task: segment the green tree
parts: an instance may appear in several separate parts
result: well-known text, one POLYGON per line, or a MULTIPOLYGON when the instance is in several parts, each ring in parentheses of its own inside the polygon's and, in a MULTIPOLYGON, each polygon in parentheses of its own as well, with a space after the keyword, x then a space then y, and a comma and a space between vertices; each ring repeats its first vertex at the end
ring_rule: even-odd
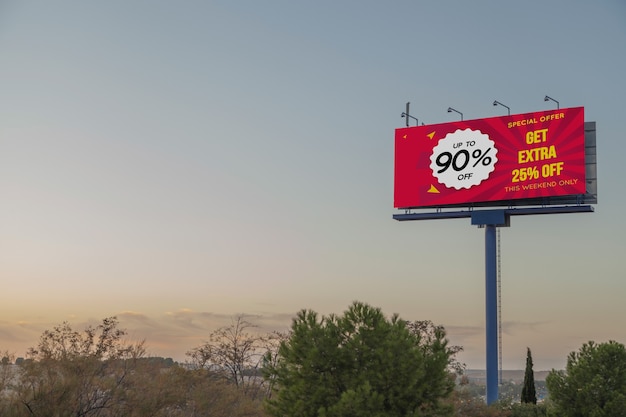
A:
POLYGON ((578 352, 573 352, 569 354, 565 371, 552 370, 548 375, 546 381, 549 394, 557 415, 565 417, 626 417, 626 350, 623 344, 614 341, 598 344, 591 341, 582 345, 578 352))
POLYGON ((301 310, 293 320, 289 338, 281 343, 276 362, 265 366, 265 376, 273 381, 273 395, 267 402, 268 411, 275 416, 330 417, 369 416, 373 417, 396 416, 442 416, 451 414, 452 406, 441 401, 449 396, 454 386, 454 379, 447 370, 453 360, 453 353, 447 344, 444 330, 439 326, 429 339, 409 330, 406 322, 394 315, 388 320, 380 310, 356 301, 340 316, 333 315, 318 317, 317 313, 309 310, 301 310))
POLYGON ((530 348, 527 348, 526 366, 525 370, 523 386, 521 394, 521 403, 537 404, 536 391, 534 377, 533 365, 532 356, 530 348))

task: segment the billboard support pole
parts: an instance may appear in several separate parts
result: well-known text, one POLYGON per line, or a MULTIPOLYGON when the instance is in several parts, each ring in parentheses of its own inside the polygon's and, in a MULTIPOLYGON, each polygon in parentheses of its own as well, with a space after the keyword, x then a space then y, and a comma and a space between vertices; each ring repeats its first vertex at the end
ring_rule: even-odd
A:
POLYGON ((485 228, 485 296, 486 330, 486 401, 488 405, 498 400, 499 395, 498 378, 499 369, 498 310, 497 257, 497 241, 496 228, 502 226, 506 227, 510 226, 510 215, 506 209, 496 210, 475 211, 471 213, 471 224, 485 228))
POLYGON ((498 399, 498 321, 497 298, 497 264, 496 225, 485 225, 485 287, 486 291, 485 295, 486 305, 486 395, 487 405, 491 404, 498 399))

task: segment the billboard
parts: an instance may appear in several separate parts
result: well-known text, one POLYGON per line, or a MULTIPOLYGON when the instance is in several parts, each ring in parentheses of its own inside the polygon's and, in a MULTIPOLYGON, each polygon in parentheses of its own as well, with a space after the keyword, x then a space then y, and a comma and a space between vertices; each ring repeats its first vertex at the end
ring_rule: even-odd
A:
POLYGON ((513 203, 540 204, 550 198, 561 199, 565 196, 577 196, 586 194, 585 136, 584 107, 578 107, 522 114, 395 129, 394 208, 407 208, 485 205, 505 205, 513 203))

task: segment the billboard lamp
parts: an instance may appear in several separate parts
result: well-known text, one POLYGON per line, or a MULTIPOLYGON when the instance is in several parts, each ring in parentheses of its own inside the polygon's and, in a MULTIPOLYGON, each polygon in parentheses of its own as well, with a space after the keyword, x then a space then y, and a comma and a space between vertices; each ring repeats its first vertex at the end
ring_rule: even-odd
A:
POLYGON ((417 127, 418 123, 418 119, 417 118, 410 115, 409 112, 410 102, 407 102, 406 105, 406 111, 404 112, 402 112, 401 117, 406 118, 406 127, 409 127, 409 118, 411 118, 415 120, 416 124, 417 127))
POLYGON ((507 108, 509 117, 510 115, 510 108, 507 106, 496 100, 494 100, 493 105, 494 106, 495 106, 499 105, 504 107, 507 108))
POLYGON ((461 117, 461 121, 463 121, 463 113, 462 113, 459 111, 453 108, 449 107, 447 111, 448 113, 453 112, 454 112, 458 113, 461 117))
POLYGON ((546 95, 544 99, 544 101, 552 101, 556 103, 557 105, 557 109, 560 109, 560 105, 558 101, 552 98, 547 95, 546 95))

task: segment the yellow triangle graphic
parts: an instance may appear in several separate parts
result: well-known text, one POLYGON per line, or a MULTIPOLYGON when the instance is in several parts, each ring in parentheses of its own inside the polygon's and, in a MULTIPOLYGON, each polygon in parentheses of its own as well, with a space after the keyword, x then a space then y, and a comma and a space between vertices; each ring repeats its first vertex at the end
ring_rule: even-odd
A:
POLYGON ((407 138, 407 134, 404 134, 403 137, 403 139, 406 139, 407 138))
POLYGON ((432 132, 426 135, 432 140, 435 134, 435 131, 432 132))
POLYGON ((440 193, 440 192, 435 186, 431 184, 430 189, 426 192, 431 193, 440 193))

